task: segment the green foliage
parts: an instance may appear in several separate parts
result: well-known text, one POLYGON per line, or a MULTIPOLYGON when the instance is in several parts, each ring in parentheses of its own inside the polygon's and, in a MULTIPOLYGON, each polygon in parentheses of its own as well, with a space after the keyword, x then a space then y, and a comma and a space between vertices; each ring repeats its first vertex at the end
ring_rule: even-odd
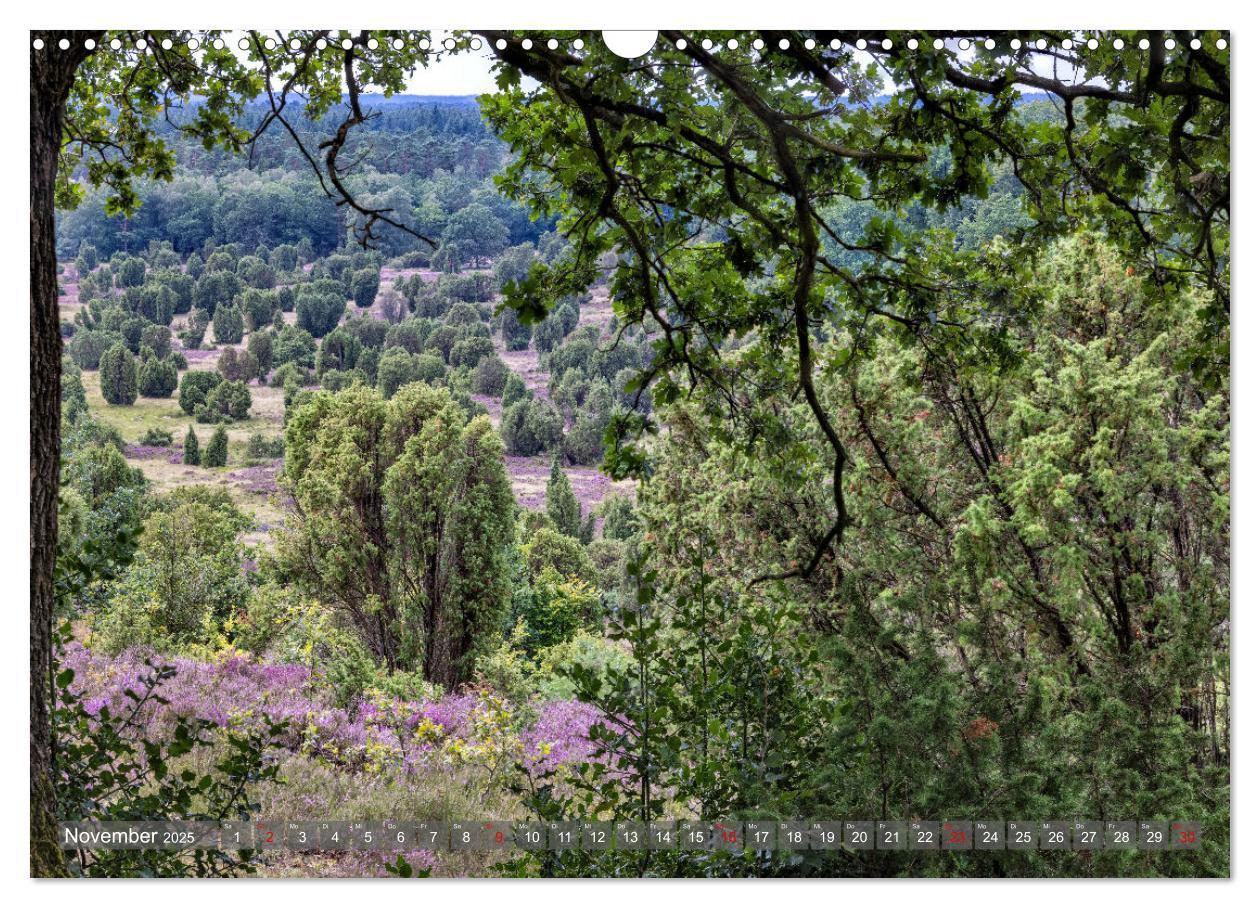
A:
POLYGON ((445 365, 439 357, 429 354, 414 355, 407 353, 403 347, 392 347, 385 350, 377 367, 377 388, 386 399, 392 398, 399 389, 408 384, 415 382, 434 384, 440 383, 445 379, 446 371, 445 365))
POLYGON ((239 344, 244 337, 245 323, 240 309, 235 304, 220 304, 214 311, 212 319, 214 327, 215 344, 239 344))
POLYGON ((246 458, 252 460, 269 460, 283 457, 284 451, 284 438, 268 438, 260 433, 254 433, 248 438, 246 446, 246 458))
POLYGON ((505 408, 500 426, 500 430, 509 453, 524 456, 534 456, 543 452, 554 450, 563 437, 563 416, 547 401, 533 397, 526 397, 505 408))
POLYGON ((108 403, 115 405, 133 405, 138 393, 138 372, 136 359, 123 343, 117 343, 106 351, 100 358, 100 383, 102 395, 108 403))
POLYGON ((560 532, 576 538, 580 535, 582 520, 581 507, 567 476, 562 469, 559 458, 553 457, 549 477, 546 488, 546 511, 554 526, 560 532))
POLYGON ((149 446, 168 447, 172 445, 174 440, 172 433, 168 430, 156 427, 149 427, 140 438, 139 444, 149 446))
POLYGON ((297 315, 297 327, 303 329, 315 338, 322 338, 336 327, 344 315, 346 307, 346 293, 338 282, 329 280, 320 280, 310 284, 302 284, 297 288, 295 308, 297 315))
POLYGON ((244 288, 238 277, 230 271, 206 271, 196 282, 193 292, 193 304, 195 308, 205 311, 208 317, 213 318, 217 313, 219 307, 231 305, 236 298, 241 295, 244 288))
POLYGON ((88 405, 80 368, 70 356, 62 356, 61 393, 61 411, 63 421, 72 423, 88 412, 88 405))
POLYGON ((338 327, 324 337, 320 344, 316 362, 316 374, 321 377, 329 370, 344 371, 354 368, 363 349, 363 345, 360 339, 344 327, 338 327))
POLYGON ((237 274, 248 287, 263 290, 270 290, 276 284, 276 276, 274 270, 260 258, 255 256, 244 256, 237 262, 237 274))
POLYGON ((582 545, 573 537, 548 526, 538 529, 522 548, 522 554, 531 580, 537 580, 549 569, 562 577, 581 581, 592 586, 597 579, 594 566, 582 545))
POLYGON ((201 465, 210 468, 227 466, 228 440, 224 425, 219 424, 216 428, 209 443, 201 457, 201 465))
POLYGON ((179 378, 175 364, 167 359, 160 359, 155 356, 146 360, 139 368, 138 381, 138 391, 141 396, 152 398, 170 398, 178 386, 179 378))
POLYGON ((505 309, 501 315, 501 330, 505 348, 509 351, 519 351, 528 349, 533 333, 533 328, 529 325, 522 322, 514 309, 505 309))
MULTIPOLYGON (((138 554, 110 590, 108 607, 92 616, 92 648, 115 653, 139 644, 164 652, 176 652, 195 644, 208 643, 215 628, 244 605, 249 590, 240 566, 244 550, 235 539, 251 522, 229 502, 187 501, 176 495, 168 506, 160 507, 145 521, 138 554)), ((216 443, 212 440, 205 453, 209 467, 216 443)))
POLYGON ((631 660, 626 650, 605 637, 580 629, 566 641, 544 649, 537 654, 537 669, 533 683, 539 695, 545 700, 573 699, 579 695, 572 678, 576 673, 594 679, 610 679, 630 668, 631 660))
MULTIPOLYGON (((450 272, 431 285, 415 275, 396 286, 419 315, 388 329, 382 345, 339 323, 348 296, 362 306, 379 254, 316 256, 345 240, 345 226, 317 192, 314 216, 298 206, 309 185, 218 174, 165 187, 176 158, 156 120, 193 94, 184 141, 207 174, 245 140, 243 107, 262 87, 243 67, 265 52, 206 48, 197 65, 181 40, 160 68, 89 55, 67 106, 76 141, 63 141, 58 197, 73 204, 94 184, 110 188, 61 221, 84 301, 66 345, 79 368, 95 368, 121 347, 159 363, 171 313, 195 304, 183 342, 200 345, 208 316, 242 305, 254 331, 254 288, 314 260, 276 299, 311 331, 275 327, 275 385, 284 387, 290 451, 284 480, 300 517, 280 543, 277 577, 247 598, 248 622, 232 620, 245 592, 190 593, 197 578, 230 579, 192 561, 200 542, 165 551, 154 537, 202 534, 202 499, 149 505, 143 479, 87 411, 80 377, 63 366, 64 457, 58 590, 93 613, 101 586, 117 592, 115 630, 166 647, 200 645, 212 628, 251 650, 310 665, 347 706, 373 688, 419 697, 415 671, 458 684, 477 671, 520 701, 576 695, 607 717, 592 733, 603 758, 525 782, 521 793, 537 818, 897 816, 1203 816, 1216 849, 1156 856, 1137 853, 921 854, 911 865, 884 853, 527 855, 505 870, 567 875, 1217 874, 1228 871, 1229 715, 1229 61, 1206 37, 1194 53, 1103 42, 1085 54, 1081 35, 1046 33, 1048 44, 904 54, 908 37, 930 48, 933 34, 897 33, 858 52, 850 35, 809 45, 800 34, 716 54, 666 33, 643 61, 622 62, 596 41, 579 57, 508 42, 482 111, 512 147, 500 188, 557 231, 511 249, 486 273, 458 274, 520 240, 513 209, 468 182, 485 150, 468 140, 448 162, 440 142, 379 141, 411 169, 444 168, 425 186, 367 168, 371 196, 443 243, 437 252, 409 252, 405 264, 450 272), (512 504, 489 423, 466 418, 467 389, 503 395, 503 438, 512 454, 554 453, 585 464, 604 451, 610 472, 640 477, 635 502, 613 495, 601 508, 605 538, 593 543, 555 462, 547 512, 522 517, 516 629, 506 638, 512 504), (534 344, 551 374, 550 401, 539 400, 487 350, 484 305, 501 286, 507 307, 495 324, 510 351, 534 344), (581 293, 606 281, 615 323, 577 328, 581 293), (316 362, 313 336, 325 337, 318 370, 329 388, 368 380, 337 395, 299 390, 316 362), (131 566, 128 537, 144 516, 154 522, 131 566), (131 250, 98 268, 96 247, 131 250), (84 583, 98 563, 116 564, 103 582, 84 583), (187 262, 182 282, 174 249, 196 249, 187 262), (604 620, 609 640, 578 629, 604 620), (172 589, 170 615, 150 600, 172 589)), ((345 71, 397 93, 417 58, 376 32, 376 46, 313 51, 295 81, 316 119, 343 104, 345 71)), ((184 411, 227 410, 241 396, 184 377, 184 411)), ((398 256, 408 245, 358 220, 351 229, 398 256)), ((146 810, 171 812, 163 787, 143 778, 146 810)), ((260 159, 304 162, 260 140, 260 159)))
POLYGON ((255 378, 260 370, 257 360, 251 352, 233 347, 229 347, 221 352, 215 370, 227 381, 247 382, 255 378))
POLYGON ((451 347, 448 359, 451 367, 461 367, 474 368, 484 359, 496 356, 494 346, 490 338, 477 336, 459 338, 451 347))
POLYGON ((193 309, 186 320, 185 327, 180 333, 181 341, 186 349, 198 349, 204 341, 205 332, 209 324, 209 316, 205 309, 193 309))
POLYGON ((632 538, 638 530, 638 524, 633 503, 629 497, 618 492, 614 492, 603 499, 598 508, 598 512, 604 521, 601 532, 602 537, 606 539, 625 540, 632 538))
POLYGON ((289 363, 308 369, 315 367, 316 342, 312 334, 303 328, 295 326, 287 326, 276 332, 272 347, 272 366, 279 367, 289 363))
POLYGON ((181 409, 188 415, 195 415, 198 410, 204 406, 207 397, 210 392, 223 382, 223 378, 216 372, 202 371, 187 371, 180 380, 178 401, 181 409))
POLYGON ((526 649, 530 653, 568 642, 580 628, 594 619, 600 599, 592 587, 583 580, 565 578, 548 564, 531 583, 522 603, 517 604, 516 617, 524 624, 526 649))
POLYGON ((246 326, 251 333, 271 323, 275 312, 279 311, 274 294, 270 292, 251 288, 244 293, 241 299, 241 307, 246 326))
POLYGON ((507 561, 513 504, 498 439, 485 416, 469 421, 444 390, 411 383, 387 400, 372 389, 357 385, 337 394, 318 393, 288 418, 282 486, 298 505, 276 543, 279 560, 303 588, 343 613, 376 659, 390 668, 420 668, 426 678, 447 687, 469 676, 477 647, 502 626, 508 605, 507 561))
POLYGON ((77 330, 67 346, 70 357, 82 370, 94 370, 99 368, 102 357, 111 347, 122 342, 122 336, 115 331, 89 330, 77 330))
MULTIPOLYGON (((495 260, 493 271, 496 282, 501 287, 508 281, 518 281, 526 277, 534 260, 535 252, 533 244, 525 243, 510 247, 495 260)), ((506 342, 509 337, 509 331, 505 322, 504 336, 506 342)), ((529 329, 525 326, 524 334, 528 345, 529 329)), ((514 320, 514 330, 521 325, 514 320)), ((524 349, 524 346, 518 348, 512 347, 509 342, 509 349, 524 349)))
POLYGON ((505 411, 515 403, 529 395, 523 379, 513 371, 505 379, 502 394, 502 405, 505 411))
POLYGON ((369 267, 354 271, 350 280, 350 295, 356 306, 362 309, 369 307, 376 301, 380 283, 379 268, 369 267))
POLYGON ((255 330, 250 333, 247 349, 257 365, 257 372, 255 377, 262 381, 272 369, 274 350, 274 333, 270 330, 255 330))
POLYGON ((78 256, 83 260, 83 268, 79 269, 81 275, 96 268, 99 262, 97 250, 95 246, 85 241, 80 244, 78 251, 78 256))
POLYGON ((473 393, 487 395, 493 397, 500 397, 503 393, 507 381, 512 373, 503 360, 496 355, 492 354, 483 357, 477 363, 472 375, 470 387, 473 393))
POLYGON ((143 284, 145 275, 145 264, 142 259, 128 257, 119 262, 114 262, 116 285, 123 288, 138 287, 143 284))
POLYGON ((509 235, 503 224, 487 206, 475 203, 459 210, 449 221, 443 235, 443 240, 446 247, 459 250, 458 255, 453 255, 451 264, 461 264, 463 260, 469 260, 478 266, 482 260, 494 258, 507 246, 509 235))
POLYGON ((134 293, 128 291, 127 298, 132 310, 156 325, 168 326, 175 312, 176 302, 175 294, 165 286, 149 284, 134 293))
POLYGON ((183 449, 183 464, 197 466, 201 464, 201 458, 199 441, 193 427, 190 424, 184 438, 183 449))
POLYGON ((148 348, 157 359, 168 359, 171 355, 171 331, 164 325, 148 325, 142 331, 140 337, 140 351, 148 348))
POLYGON ((248 419, 252 400, 252 396, 247 385, 242 381, 228 381, 224 380, 213 386, 205 395, 204 402, 195 408, 195 415, 198 422, 205 423, 248 419))

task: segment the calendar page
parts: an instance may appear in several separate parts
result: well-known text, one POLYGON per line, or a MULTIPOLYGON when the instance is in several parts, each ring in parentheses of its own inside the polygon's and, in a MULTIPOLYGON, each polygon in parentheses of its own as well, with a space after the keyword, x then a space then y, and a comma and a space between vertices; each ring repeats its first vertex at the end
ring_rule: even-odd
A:
POLYGON ((31 876, 101 878, 1196 878, 1231 876, 1230 33, 1220 30, 335 30, 30 30, 31 876))

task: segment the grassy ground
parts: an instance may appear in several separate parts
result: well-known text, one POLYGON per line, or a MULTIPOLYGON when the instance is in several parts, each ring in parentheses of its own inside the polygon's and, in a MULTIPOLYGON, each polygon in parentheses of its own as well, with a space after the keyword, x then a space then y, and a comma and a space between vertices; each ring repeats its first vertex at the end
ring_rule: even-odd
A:
MULTIPOLYGON (((269 534, 266 528, 282 523, 283 513, 275 495, 252 490, 257 486, 257 470, 246 471, 246 448, 249 437, 257 432, 268 439, 282 437, 283 390, 251 384, 253 402, 250 419, 226 425, 229 442, 228 466, 221 468, 194 467, 171 462, 165 457, 144 458, 128 457, 129 463, 141 469, 159 494, 184 485, 202 484, 226 488, 240 508, 253 516, 262 529, 248 535, 247 543, 265 543, 269 534)), ((176 395, 169 399, 138 398, 132 406, 109 405, 100 394, 99 372, 83 372, 83 381, 90 409, 94 416, 120 432, 126 445, 136 445, 148 429, 160 429, 171 433, 178 448, 191 424, 204 452, 215 427, 197 423, 180 409, 176 395)))

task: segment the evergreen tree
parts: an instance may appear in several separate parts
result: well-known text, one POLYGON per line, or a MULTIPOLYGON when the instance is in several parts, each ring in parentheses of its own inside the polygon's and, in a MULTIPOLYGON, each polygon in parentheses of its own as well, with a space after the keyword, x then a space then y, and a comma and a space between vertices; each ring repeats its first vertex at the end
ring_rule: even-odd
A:
POLYGON ((546 509, 548 516, 559 531, 577 539, 582 531, 582 518, 580 505, 567 476, 562 469, 558 457, 552 459, 550 476, 546 488, 546 509))
POLYGON ((224 426, 220 424, 216 429, 207 447, 201 465, 208 467, 221 467, 226 465, 228 441, 227 434, 224 426))
POLYGON ((501 638, 511 596, 510 566, 514 506, 498 437, 485 415, 469 420, 447 391, 413 382, 387 400, 376 390, 358 384, 336 394, 320 393, 288 414, 284 471, 279 484, 297 503, 277 548, 277 556, 301 588, 344 613, 372 654, 390 668, 420 669, 426 678, 448 688, 470 677, 478 650, 501 638))
POLYGON ((235 344, 240 342, 244 335, 244 318, 239 308, 235 304, 225 305, 217 306, 213 315, 214 333, 216 344, 235 344))
POLYGON ((196 466, 201 464, 200 448, 198 439, 192 426, 190 424, 184 440, 184 451, 183 464, 190 465, 196 466))
POLYGON ((380 281, 380 271, 372 266, 352 272, 350 286, 351 294, 356 306, 360 308, 366 308, 372 305, 377 297, 380 281))
POLYGON ((61 389, 62 417, 64 421, 72 423, 80 416, 88 412, 88 406, 80 368, 69 356, 63 356, 61 389))
POLYGON ((139 393, 143 396, 153 398, 169 398, 175 392, 178 382, 178 374, 175 364, 169 360, 150 357, 140 366, 138 383, 139 393))
POLYGON ((138 393, 138 372, 135 357, 123 343, 117 343, 103 354, 100 361, 100 379, 102 395, 108 403, 116 405, 130 405, 134 403, 138 393))

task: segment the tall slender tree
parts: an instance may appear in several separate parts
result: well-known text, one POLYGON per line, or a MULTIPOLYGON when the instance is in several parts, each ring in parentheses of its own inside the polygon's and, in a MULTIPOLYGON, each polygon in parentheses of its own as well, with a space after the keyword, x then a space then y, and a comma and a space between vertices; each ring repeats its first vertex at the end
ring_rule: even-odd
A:
POLYGON ((552 460, 549 478, 546 488, 546 511, 557 530, 577 539, 581 531, 582 516, 580 504, 573 490, 571 482, 561 467, 560 459, 557 455, 552 460))

